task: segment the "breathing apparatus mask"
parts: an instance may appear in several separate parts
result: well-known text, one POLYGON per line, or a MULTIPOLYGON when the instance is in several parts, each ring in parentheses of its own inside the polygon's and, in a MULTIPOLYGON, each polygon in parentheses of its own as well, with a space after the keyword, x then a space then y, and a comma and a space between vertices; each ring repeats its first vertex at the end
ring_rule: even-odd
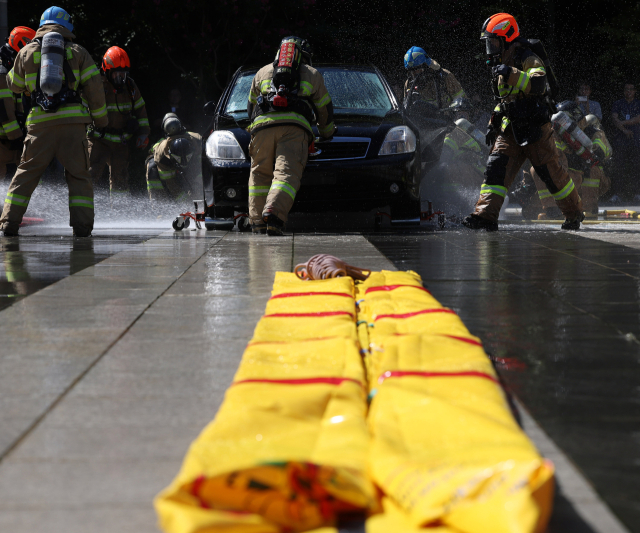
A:
POLYGON ((482 39, 485 41, 487 59, 486 64, 490 67, 496 66, 502 64, 502 56, 503 48, 502 39, 498 37, 486 37, 482 39))
POLYGON ((109 69, 108 74, 108 78, 110 82, 115 88, 117 93, 121 93, 125 87, 128 77, 128 70, 119 70, 109 69))
POLYGON ((17 52, 7 43, 0 47, 0 60, 2 64, 7 70, 11 70, 13 66, 17 52))

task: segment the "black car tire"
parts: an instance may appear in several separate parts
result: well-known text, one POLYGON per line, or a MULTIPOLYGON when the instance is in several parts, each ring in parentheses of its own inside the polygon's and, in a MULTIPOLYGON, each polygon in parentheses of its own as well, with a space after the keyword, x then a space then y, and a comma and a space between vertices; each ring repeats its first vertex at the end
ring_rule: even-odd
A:
POLYGON ((416 200, 405 196, 405 197, 391 205, 391 214, 392 220, 407 220, 420 218, 421 208, 421 204, 420 200, 416 200))

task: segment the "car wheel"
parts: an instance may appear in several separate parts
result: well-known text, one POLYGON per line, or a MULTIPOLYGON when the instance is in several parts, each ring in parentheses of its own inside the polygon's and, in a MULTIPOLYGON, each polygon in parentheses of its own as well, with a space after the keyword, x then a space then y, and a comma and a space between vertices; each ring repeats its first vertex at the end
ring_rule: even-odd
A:
POLYGON ((421 208, 421 204, 420 200, 416 200, 404 197, 405 198, 391 205, 391 216, 393 220, 407 220, 420 218, 421 208))

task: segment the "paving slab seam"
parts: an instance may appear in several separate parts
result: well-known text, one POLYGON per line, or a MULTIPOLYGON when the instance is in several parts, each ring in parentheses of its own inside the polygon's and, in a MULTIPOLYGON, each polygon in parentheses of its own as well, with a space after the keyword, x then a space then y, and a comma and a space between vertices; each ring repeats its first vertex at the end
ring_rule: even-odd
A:
MULTIPOLYGON (((210 249, 224 239, 228 233, 224 234, 220 238, 216 239, 198 256, 194 260, 188 268, 187 268, 175 279, 135 317, 126 328, 122 331, 118 337, 114 340, 79 374, 72 381, 46 409, 38 416, 34 420, 13 443, 10 444, 0 455, 0 464, 35 430, 46 417, 74 388, 97 364, 126 334, 140 319, 147 312, 151 306, 177 283, 191 268, 196 263, 207 254, 210 249)), ((140 244, 143 245, 154 239, 150 239, 140 244)))
MULTIPOLYGON (((539 247, 571 257, 574 259, 587 262, 603 268, 608 269, 636 280, 640 278, 614 268, 577 256, 566 251, 553 248, 537 243, 530 243, 520 238, 509 235, 511 239, 529 243, 539 247)), ((633 335, 621 330, 613 324, 604 320, 600 317, 575 305, 568 301, 562 301, 567 305, 599 321, 615 330, 618 334, 622 336, 628 341, 640 345, 640 340, 633 335)), ((524 282, 527 279, 514 273, 499 265, 495 265, 503 270, 515 276, 520 277, 524 282)), ((545 290, 538 287, 537 288, 554 299, 558 300, 558 298, 545 290)))

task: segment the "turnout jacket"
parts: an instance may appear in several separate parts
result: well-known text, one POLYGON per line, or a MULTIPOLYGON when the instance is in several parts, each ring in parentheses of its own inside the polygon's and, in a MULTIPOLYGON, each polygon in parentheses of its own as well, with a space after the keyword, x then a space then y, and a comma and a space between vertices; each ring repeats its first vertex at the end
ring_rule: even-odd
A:
POLYGON ((442 68, 437 71, 429 70, 419 75, 413 79, 406 79, 404 87, 404 98, 407 99, 416 88, 421 100, 441 108, 448 107, 455 98, 466 97, 465 92, 453 73, 442 68), (440 94, 440 101, 438 101, 438 91, 440 94))
POLYGON ((202 183, 202 169, 201 165, 202 143, 202 138, 199 134, 192 132, 186 132, 170 137, 161 139, 151 148, 152 156, 158 168, 161 187, 154 183, 147 184, 153 188, 165 188, 175 198, 179 198, 183 193, 196 191, 184 191, 182 186, 177 179, 177 171, 172 164, 169 153, 169 142, 174 139, 182 137, 188 139, 192 144, 194 148, 194 154, 190 163, 185 172, 187 175, 188 181, 191 186, 202 183))
MULTIPOLYGON (((312 102, 317 112, 316 116, 319 135, 327 139, 333 135, 335 128, 333 120, 333 106, 331 98, 326 88, 322 74, 315 69, 305 64, 300 64, 300 85, 298 97, 312 102)), ((270 126, 289 124, 300 126, 306 130, 313 136, 312 126, 306 118, 300 114, 284 109, 280 111, 269 111, 256 117, 252 122, 249 130, 253 133, 270 126)), ((260 94, 264 97, 276 90, 270 86, 274 75, 274 64, 268 64, 259 70, 254 77, 248 97, 248 106, 249 118, 251 118, 260 94)))
MULTIPOLYGON (((108 121, 104 92, 97 67, 87 50, 72 41, 76 36, 61 25, 53 24, 48 24, 41 27, 36 33, 36 38, 42 39, 49 32, 59 32, 65 40, 65 48, 66 58, 76 80, 71 85, 71 89, 80 91, 87 103, 87 107, 81 103, 70 103, 62 104, 55 113, 45 112, 39 106, 34 105, 27 116, 26 125, 29 133, 45 127, 64 124, 77 123, 87 124, 93 121, 98 128, 105 127, 108 121)), ((36 88, 36 82, 41 60, 40 45, 36 42, 31 42, 22 48, 17 56, 12 70, 8 73, 7 78, 9 89, 16 93, 33 93, 36 88)), ((67 83, 65 78, 63 86, 67 83)))
POLYGON ((457 126, 453 131, 446 136, 444 140, 443 150, 453 160, 457 160, 471 166, 482 176, 486 169, 486 150, 477 142, 475 138, 461 128, 457 126))
MULTIPOLYGON (((602 168, 603 162, 611 158, 612 154, 612 148, 604 132, 600 129, 593 126, 585 127, 584 118, 578 126, 586 133, 593 143, 592 150, 599 158, 598 167, 602 168)), ((571 170, 582 173, 586 168, 584 161, 580 156, 576 154, 570 146, 566 144, 562 138, 554 131, 554 138, 557 149, 567 160, 567 167, 571 170)))
POLYGON ((144 99, 143 99, 137 86, 132 79, 129 79, 119 94, 106 76, 101 76, 105 96, 108 122, 107 131, 101 136, 100 132, 93 130, 89 138, 100 138, 105 141, 116 143, 128 142, 134 135, 150 134, 149 122, 144 99), (126 132, 125 129, 130 118, 134 118, 138 123, 138 129, 133 132, 126 132))
POLYGON ((5 140, 13 140, 22 137, 23 133, 16 119, 16 109, 22 110, 22 103, 18 101, 15 94, 9 88, 6 77, 7 71, 4 66, 0 66, 0 124, 0 139, 5 140))

